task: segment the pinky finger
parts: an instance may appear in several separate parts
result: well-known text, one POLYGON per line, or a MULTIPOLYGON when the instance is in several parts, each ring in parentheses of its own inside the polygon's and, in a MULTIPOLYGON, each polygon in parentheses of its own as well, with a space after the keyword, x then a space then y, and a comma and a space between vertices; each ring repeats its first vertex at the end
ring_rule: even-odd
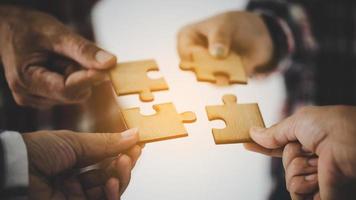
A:
POLYGON ((119 200, 120 198, 120 194, 119 196, 120 190, 120 184, 118 179, 113 177, 108 180, 107 181, 105 187, 105 193, 108 200, 119 200))
POLYGON ((313 200, 321 200, 320 193, 318 192, 314 195, 313 200))

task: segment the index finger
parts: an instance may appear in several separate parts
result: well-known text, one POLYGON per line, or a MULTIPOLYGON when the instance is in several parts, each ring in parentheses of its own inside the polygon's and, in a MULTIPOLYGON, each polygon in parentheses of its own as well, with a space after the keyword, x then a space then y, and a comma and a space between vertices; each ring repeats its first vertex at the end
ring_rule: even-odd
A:
POLYGON ((107 74, 104 72, 99 71, 95 70, 81 70, 73 73, 68 76, 65 82, 65 86, 64 86, 62 94, 62 98, 71 101, 75 102, 85 100, 80 97, 85 97, 84 92, 85 94, 88 90, 90 91, 93 86, 100 84, 107 80, 108 80, 107 74))
POLYGON ((181 59, 187 61, 191 61, 193 52, 196 49, 202 48, 206 48, 204 44, 204 37, 206 41, 206 37, 190 26, 187 26, 180 31, 178 35, 177 42, 177 47, 179 55, 181 59))

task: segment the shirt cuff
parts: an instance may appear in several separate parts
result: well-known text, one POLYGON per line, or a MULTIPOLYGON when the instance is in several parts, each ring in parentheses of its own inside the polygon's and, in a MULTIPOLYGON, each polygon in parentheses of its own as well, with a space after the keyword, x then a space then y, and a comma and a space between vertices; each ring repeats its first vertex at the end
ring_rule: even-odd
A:
POLYGON ((2 188, 5 193, 9 192, 11 193, 15 191, 17 195, 24 195, 27 188, 29 184, 29 177, 28 164, 27 151, 26 146, 22 137, 20 133, 11 131, 6 131, 1 133, 0 134, 0 142, 2 143, 4 164, 4 169, 3 188, 2 188))

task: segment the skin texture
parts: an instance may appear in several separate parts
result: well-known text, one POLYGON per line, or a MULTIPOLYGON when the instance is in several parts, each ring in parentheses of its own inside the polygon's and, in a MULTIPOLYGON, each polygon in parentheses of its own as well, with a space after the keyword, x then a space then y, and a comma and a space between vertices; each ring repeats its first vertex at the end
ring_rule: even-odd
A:
POLYGON ((299 200, 310 199, 335 200, 354 199, 356 195, 356 148, 355 144, 356 140, 356 107, 346 106, 329 106, 325 107, 307 107, 302 109, 290 117, 271 127, 266 129, 252 128, 250 132, 252 138, 256 143, 245 144, 245 147, 249 150, 272 156, 282 156, 285 170, 287 187, 293 200, 299 200))
POLYGON ((192 58, 192 53, 198 48, 208 48, 211 55, 220 58, 227 56, 230 52, 234 52, 241 56, 247 72, 250 75, 257 71, 263 71, 263 68, 271 61, 273 54, 273 43, 268 30, 261 17, 253 13, 237 11, 232 12, 227 12, 207 19, 200 22, 194 23, 186 26, 181 29, 178 35, 178 43, 177 45, 179 54, 182 60, 186 60, 190 61, 192 58))
POLYGON ((29 195, 30 199, 87 199, 91 200, 98 199, 102 199, 117 200, 125 190, 130 180, 131 172, 141 152, 141 147, 137 145, 138 138, 137 129, 131 129, 121 133, 77 133, 69 131, 42 131, 22 134, 28 151, 30 180, 29 195), (78 169, 100 162, 100 169, 83 173, 78 176, 78 169))
POLYGON ((94 44, 86 40, 73 32, 56 19, 46 14, 22 8, 1 6, 0 9, 0 55, 4 68, 6 78, 15 100, 19 105, 40 108, 45 108, 60 104, 71 104, 83 102, 91 96, 92 91, 92 87, 101 83, 107 79, 105 71, 116 64, 116 57, 109 53, 99 48, 94 44))

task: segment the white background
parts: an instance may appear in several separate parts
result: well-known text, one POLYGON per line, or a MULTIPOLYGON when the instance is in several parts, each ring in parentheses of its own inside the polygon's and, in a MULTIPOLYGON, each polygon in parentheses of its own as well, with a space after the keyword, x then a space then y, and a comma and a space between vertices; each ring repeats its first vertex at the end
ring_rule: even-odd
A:
MULTIPOLYGON (((240 144, 224 145, 215 146, 211 132, 211 128, 223 128, 225 123, 217 121, 212 122, 208 121, 204 108, 207 105, 222 104, 221 98, 223 94, 232 93, 236 95, 240 103, 249 102, 258 102, 267 127, 271 125, 278 120, 284 97, 283 79, 277 74, 261 80, 249 80, 249 86, 237 85, 226 87, 218 87, 208 83, 197 82, 193 73, 178 70, 179 59, 176 50, 176 34, 180 27, 188 23, 205 18, 224 11, 242 9, 245 5, 246 1, 230 0, 154 0, 146 1, 132 0, 128 1, 120 0, 105 0, 98 5, 93 15, 97 38, 100 45, 118 55, 120 61, 125 61, 155 58, 161 69, 160 75, 164 76, 170 87, 170 91, 160 92, 155 92, 155 101, 151 103, 144 103, 140 102, 137 94, 118 98, 118 102, 125 108, 132 107, 140 107, 143 114, 154 114, 151 105, 166 102, 173 102, 179 112, 192 111, 196 113, 198 121, 192 124, 185 124, 189 133, 189 137, 147 144, 133 174, 132 180, 123 198, 129 200, 137 199, 148 200, 233 200, 242 199, 257 200, 266 199, 272 185, 270 174, 269 158, 245 150, 240 144)), ((150 73, 150 77, 157 77, 157 73, 150 73)))

